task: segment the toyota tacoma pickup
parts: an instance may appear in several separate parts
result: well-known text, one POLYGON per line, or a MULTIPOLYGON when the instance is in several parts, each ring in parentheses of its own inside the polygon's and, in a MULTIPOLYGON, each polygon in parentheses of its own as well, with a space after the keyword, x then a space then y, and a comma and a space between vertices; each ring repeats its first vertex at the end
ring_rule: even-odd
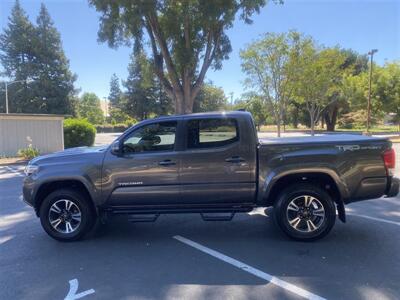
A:
POLYGON ((236 212, 249 212, 258 207, 273 207, 274 220, 280 229, 291 238, 305 241, 316 240, 326 235, 334 227, 336 216, 345 223, 345 205, 352 202, 376 198, 397 196, 399 189, 399 179, 394 177, 395 153, 389 140, 358 135, 326 135, 307 137, 258 139, 252 116, 249 112, 236 111, 220 113, 208 113, 161 117, 143 121, 127 130, 110 145, 103 147, 79 147, 35 158, 26 166, 23 190, 24 201, 33 207, 45 231, 53 238, 63 241, 72 241, 81 238, 91 229, 95 222, 113 214, 127 214, 132 221, 153 221, 162 213, 200 213, 204 220, 230 220, 236 212))

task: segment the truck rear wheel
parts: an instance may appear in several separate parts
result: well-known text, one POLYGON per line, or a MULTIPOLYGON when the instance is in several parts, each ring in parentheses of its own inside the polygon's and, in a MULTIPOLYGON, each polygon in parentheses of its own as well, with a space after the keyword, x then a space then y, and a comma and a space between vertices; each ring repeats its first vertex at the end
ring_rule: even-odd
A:
POLYGON ((40 208, 40 218, 42 226, 47 233, 54 239, 65 242, 78 240, 88 233, 93 226, 95 221, 95 217, 87 201, 80 192, 70 189, 60 189, 49 194, 44 200, 40 208))
POLYGON ((311 241, 319 239, 327 235, 335 224, 336 216, 336 209, 333 201, 329 194, 319 187, 314 185, 301 183, 293 185, 287 188, 280 193, 274 207, 274 219, 277 224, 285 234, 294 239, 302 241, 311 241))

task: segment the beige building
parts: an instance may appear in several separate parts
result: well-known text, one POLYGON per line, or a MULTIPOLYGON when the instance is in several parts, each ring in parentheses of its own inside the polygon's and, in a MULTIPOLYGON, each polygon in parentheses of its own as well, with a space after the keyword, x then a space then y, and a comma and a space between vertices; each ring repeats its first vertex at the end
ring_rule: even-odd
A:
POLYGON ((39 149, 41 154, 49 153, 62 150, 64 149, 63 124, 64 117, 59 115, 23 114, 6 114, 0 113, 0 156, 16 156, 19 149, 27 148, 30 145, 35 148, 39 149))
POLYGON ((103 112, 104 117, 109 117, 109 103, 105 98, 104 100, 100 100, 100 105, 101 109, 103 112))

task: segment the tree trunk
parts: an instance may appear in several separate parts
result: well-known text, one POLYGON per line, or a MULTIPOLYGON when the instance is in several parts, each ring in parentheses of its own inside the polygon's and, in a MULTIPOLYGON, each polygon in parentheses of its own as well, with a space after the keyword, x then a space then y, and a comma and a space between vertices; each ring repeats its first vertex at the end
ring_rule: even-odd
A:
POLYGON ((315 124, 314 116, 314 112, 313 111, 310 115, 310 119, 311 123, 310 125, 311 129, 311 135, 314 136, 315 134, 314 130, 315 124))
POLYGON ((277 132, 277 136, 280 137, 281 137, 281 116, 279 112, 276 118, 277 132))
POLYGON ((299 119, 298 121, 299 117, 299 109, 296 105, 295 109, 292 114, 292 123, 293 127, 297 129, 298 127, 299 119))
POLYGON ((179 115, 182 114, 184 114, 184 98, 182 94, 182 93, 175 92, 174 94, 175 96, 174 101, 175 99, 175 113, 179 115))
POLYGON ((277 137, 281 137, 281 126, 280 122, 278 122, 277 127, 277 137))
POLYGON ((337 120, 338 111, 339 109, 337 105, 336 105, 332 108, 331 115, 329 111, 329 110, 324 114, 324 118, 327 126, 327 131, 335 131, 335 127, 337 120))

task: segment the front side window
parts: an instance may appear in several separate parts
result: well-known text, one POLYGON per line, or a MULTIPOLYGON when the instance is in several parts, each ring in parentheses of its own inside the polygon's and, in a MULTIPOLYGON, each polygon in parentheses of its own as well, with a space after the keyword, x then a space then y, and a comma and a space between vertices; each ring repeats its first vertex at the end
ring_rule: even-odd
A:
POLYGON ((188 122, 188 148, 205 148, 218 147, 230 144, 238 140, 238 133, 237 124, 236 120, 232 119, 202 119, 198 120, 192 120, 188 122))
POLYGON ((177 122, 162 122, 146 125, 134 131, 128 138, 124 140, 123 145, 123 149, 124 153, 136 153, 152 151, 172 151, 174 148, 177 122))

